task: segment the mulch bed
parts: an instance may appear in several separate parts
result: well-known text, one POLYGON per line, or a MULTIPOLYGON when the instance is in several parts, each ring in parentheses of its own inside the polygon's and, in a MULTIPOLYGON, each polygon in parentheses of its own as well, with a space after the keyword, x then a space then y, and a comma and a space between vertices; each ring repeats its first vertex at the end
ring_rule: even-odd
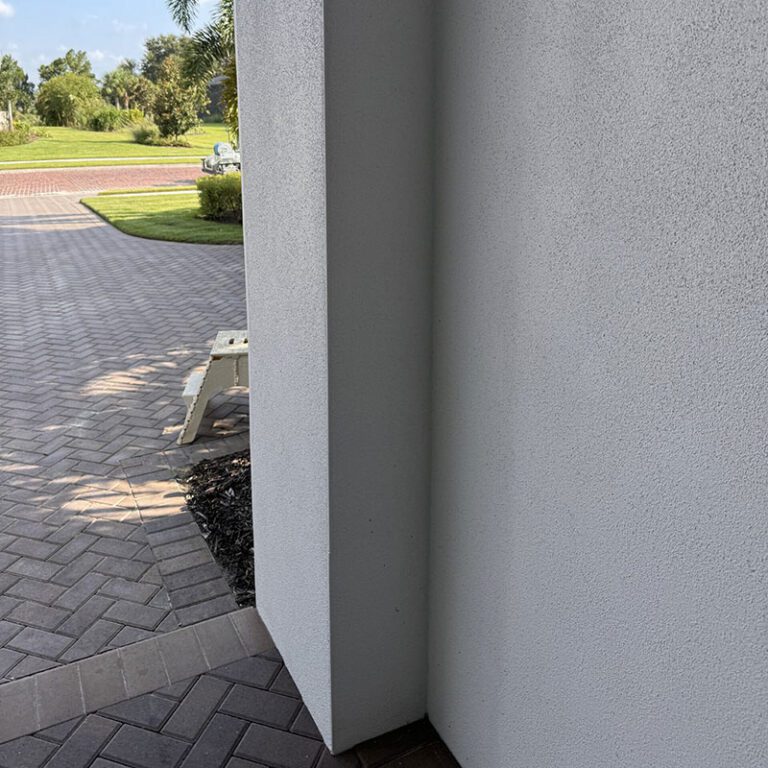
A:
POLYGON ((220 458, 202 461, 193 467, 186 476, 188 508, 199 526, 215 558, 224 570, 239 606, 254 605, 254 575, 250 464, 250 451, 244 451, 220 458))

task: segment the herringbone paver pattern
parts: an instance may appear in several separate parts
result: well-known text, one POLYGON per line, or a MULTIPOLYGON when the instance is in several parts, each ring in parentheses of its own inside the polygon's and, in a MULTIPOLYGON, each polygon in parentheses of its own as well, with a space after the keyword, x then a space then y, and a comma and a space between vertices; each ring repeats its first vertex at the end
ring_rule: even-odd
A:
POLYGON ((276 649, 239 661, 150 694, 146 694, 0 746, 0 768, 16 768, 20 766, 58 768, 459 768, 432 728, 423 721, 334 757, 325 748, 315 725, 276 649))
POLYGON ((13 197, 93 191, 97 190, 155 186, 172 186, 193 183, 195 178, 200 175, 198 165, 184 165, 146 166, 125 166, 55 169, 38 169, 18 171, 0 169, 0 197, 13 197))
MULTIPOLYGON (((171 480, 171 465, 182 461, 171 449, 185 412, 180 393, 188 370, 204 361, 217 329, 245 325, 242 248, 181 245, 140 240, 121 234, 66 196, 0 199, 0 589, 0 682, 15 679, 234 609, 219 572, 183 509, 179 490, 171 480), (202 584, 200 591, 179 589, 202 584)), ((243 394, 222 398, 207 418, 196 450, 205 452, 205 436, 221 439, 247 431, 247 403, 243 394)))

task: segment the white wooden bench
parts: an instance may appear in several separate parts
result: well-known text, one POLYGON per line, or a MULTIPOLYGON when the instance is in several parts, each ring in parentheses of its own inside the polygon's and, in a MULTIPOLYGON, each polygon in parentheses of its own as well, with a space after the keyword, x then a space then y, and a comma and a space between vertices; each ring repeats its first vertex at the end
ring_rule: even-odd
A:
POLYGON ((210 352, 209 358, 204 369, 193 371, 186 384, 182 396, 187 406, 185 421, 178 439, 178 444, 188 444, 194 441, 208 403, 215 394, 233 387, 249 387, 248 364, 248 345, 247 332, 242 330, 225 330, 218 333, 210 352))

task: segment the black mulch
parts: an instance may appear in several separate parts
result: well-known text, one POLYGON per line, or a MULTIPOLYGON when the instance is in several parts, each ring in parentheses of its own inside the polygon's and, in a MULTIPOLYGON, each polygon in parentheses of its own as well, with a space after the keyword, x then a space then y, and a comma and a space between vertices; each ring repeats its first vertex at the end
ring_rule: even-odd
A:
POLYGON ((190 469, 185 478, 187 489, 186 497, 189 510, 200 527, 213 555, 225 571, 239 606, 254 605, 254 576, 250 465, 250 451, 244 451, 220 458, 202 461, 190 469))

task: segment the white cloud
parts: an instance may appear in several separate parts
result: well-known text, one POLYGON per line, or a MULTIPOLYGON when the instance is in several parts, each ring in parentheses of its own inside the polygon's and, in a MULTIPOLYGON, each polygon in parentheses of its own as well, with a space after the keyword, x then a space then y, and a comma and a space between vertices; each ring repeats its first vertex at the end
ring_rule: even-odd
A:
POLYGON ((88 57, 93 61, 97 62, 101 62, 106 58, 106 54, 102 51, 98 49, 87 52, 88 57))
POLYGON ((0 0, 0 17, 4 17, 9 18, 15 16, 15 10, 13 6, 9 3, 4 0, 0 0))
POLYGON ((134 31, 137 29, 137 25, 130 23, 125 22, 117 19, 112 19, 112 25, 115 30, 120 33, 125 33, 134 31))

